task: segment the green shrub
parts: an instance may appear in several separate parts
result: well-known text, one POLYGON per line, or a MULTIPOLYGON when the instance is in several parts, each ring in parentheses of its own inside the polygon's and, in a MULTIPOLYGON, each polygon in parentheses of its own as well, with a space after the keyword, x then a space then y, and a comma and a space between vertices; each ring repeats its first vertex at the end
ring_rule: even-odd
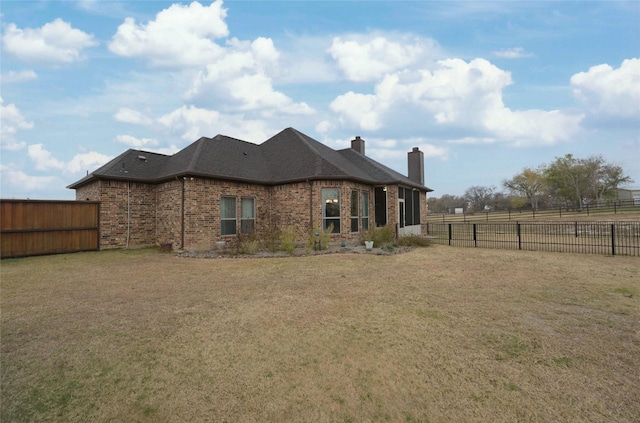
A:
POLYGON ((236 248, 237 254, 255 254, 260 250, 260 245, 257 235, 253 233, 251 234, 238 234, 238 243, 236 248))
POLYGON ((331 236, 333 229, 333 224, 330 224, 328 228, 322 231, 318 227, 318 230, 312 232, 309 236, 307 242, 307 246, 306 250, 310 251, 314 250, 316 241, 319 241, 321 251, 329 248, 331 240, 331 236), (320 235, 316 236, 316 233, 320 235))
POLYGON ((291 255, 294 251, 296 246, 295 241, 295 232, 293 228, 289 226, 280 231, 279 236, 280 246, 279 246, 281 250, 286 252, 291 255))
POLYGON ((398 239, 398 243, 400 246, 421 247, 426 247, 430 245, 430 240, 424 237, 417 235, 410 235, 408 236, 401 237, 398 239))
POLYGON ((374 247, 381 247, 395 242, 392 229, 390 225, 386 225, 381 227, 370 227, 368 231, 363 232, 361 239, 361 243, 364 244, 364 241, 374 241, 374 247))
POLYGON ((261 240, 262 248, 267 251, 274 253, 280 250, 281 246, 281 231, 278 229, 273 229, 266 232, 263 236, 261 240))

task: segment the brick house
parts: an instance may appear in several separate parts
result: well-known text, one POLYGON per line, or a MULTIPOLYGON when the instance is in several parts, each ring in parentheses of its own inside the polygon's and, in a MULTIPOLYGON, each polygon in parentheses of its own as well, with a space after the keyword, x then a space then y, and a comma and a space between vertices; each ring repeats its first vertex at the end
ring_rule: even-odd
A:
POLYGON ((172 156, 130 149, 80 180, 67 187, 76 191, 76 200, 100 201, 100 248, 135 247, 172 244, 174 248, 193 249, 210 249, 219 241, 235 241, 240 233, 255 233, 260 237, 280 228, 292 227, 300 241, 306 240, 311 233, 333 226, 333 238, 343 241, 359 239, 362 232, 373 226, 391 225, 396 235, 422 232, 420 222, 426 222, 426 193, 432 191, 424 185, 424 155, 417 147, 408 153, 409 177, 405 176, 365 156, 365 141, 356 136, 350 148, 336 151, 292 128, 288 128, 259 145, 220 135, 213 138, 201 138, 172 156))

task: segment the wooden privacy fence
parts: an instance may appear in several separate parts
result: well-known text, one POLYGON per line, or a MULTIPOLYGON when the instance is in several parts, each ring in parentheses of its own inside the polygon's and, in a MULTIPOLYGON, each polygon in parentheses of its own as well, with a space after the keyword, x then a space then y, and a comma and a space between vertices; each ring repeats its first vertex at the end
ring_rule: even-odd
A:
POLYGON ((426 223, 426 232, 428 237, 434 243, 468 247, 566 252, 612 255, 640 256, 640 222, 596 222, 534 222, 474 223, 426 223))
POLYGON ((3 258, 99 250, 99 202, 56 201, 38 200, 0 200, 0 234, 1 240, 0 257, 3 258))

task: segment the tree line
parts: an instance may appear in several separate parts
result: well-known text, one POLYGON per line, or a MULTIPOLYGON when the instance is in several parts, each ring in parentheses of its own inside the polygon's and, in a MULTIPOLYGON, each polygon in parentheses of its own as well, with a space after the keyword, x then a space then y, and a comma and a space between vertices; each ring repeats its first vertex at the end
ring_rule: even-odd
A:
POLYGON ((616 198, 617 187, 634 181, 625 174, 622 167, 608 162, 599 154, 585 158, 578 158, 570 154, 561 157, 556 157, 552 163, 540 165, 536 168, 525 168, 511 178, 503 181, 501 191, 495 186, 473 186, 467 189, 463 196, 445 195, 426 199, 431 213, 448 213, 457 208, 462 208, 466 212, 492 210, 496 211, 514 209, 539 209, 557 207, 569 207, 581 209, 589 205, 616 198))

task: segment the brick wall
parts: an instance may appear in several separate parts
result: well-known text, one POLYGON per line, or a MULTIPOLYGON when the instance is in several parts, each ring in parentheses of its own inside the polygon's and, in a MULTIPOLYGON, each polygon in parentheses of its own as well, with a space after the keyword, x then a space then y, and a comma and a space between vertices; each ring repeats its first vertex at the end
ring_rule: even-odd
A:
POLYGON ((174 248, 181 248, 182 236, 182 180, 174 180, 156 185, 156 220, 155 218, 156 242, 159 244, 172 244, 174 248))
MULTIPOLYGON (((321 231, 323 219, 322 188, 336 188, 340 190, 341 212, 341 232, 331 236, 336 241, 356 240, 361 238, 362 204, 359 208, 359 232, 351 232, 351 191, 357 189, 359 202, 363 191, 369 192, 369 227, 375 226, 375 197, 373 186, 351 182, 327 180, 287 184, 273 187, 198 178, 184 178, 155 185, 113 181, 95 181, 76 190, 76 199, 101 201, 101 248, 121 248, 127 246, 127 237, 129 248, 170 243, 175 248, 198 249, 211 249, 217 241, 225 240, 232 243, 236 241, 236 236, 221 236, 220 201, 221 196, 233 196, 237 198, 238 232, 240 228, 241 200, 245 196, 255 200, 255 228, 258 236, 263 237, 272 231, 289 227, 294 229, 298 241, 305 242, 313 232, 321 231)), ((395 229, 397 221, 398 186, 387 186, 387 221, 395 229)), ((421 195, 421 220, 426 223, 426 195, 421 195)))
POLYGON ((156 195, 154 187, 150 185, 121 181, 104 181, 100 180, 76 189, 76 200, 83 200, 100 201, 100 249, 152 246, 156 243, 155 225, 156 201, 156 195))
MULTIPOLYGON (((268 207, 270 211, 271 230, 275 231, 290 228, 294 230, 297 241, 305 241, 311 232, 310 211, 310 197, 311 185, 306 182, 274 186, 270 188, 270 203, 268 207)), ((317 196, 314 192, 313 196, 315 201, 317 196)))
POLYGON ((221 236, 221 227, 220 200, 222 196, 230 196, 236 198, 237 231, 240 232, 241 198, 253 198, 255 202, 255 228, 258 236, 264 236, 270 227, 270 213, 268 188, 264 186, 197 178, 189 179, 185 180, 185 230, 184 248, 191 249, 211 249, 217 241, 227 241, 232 243, 236 240, 235 236, 221 236))

